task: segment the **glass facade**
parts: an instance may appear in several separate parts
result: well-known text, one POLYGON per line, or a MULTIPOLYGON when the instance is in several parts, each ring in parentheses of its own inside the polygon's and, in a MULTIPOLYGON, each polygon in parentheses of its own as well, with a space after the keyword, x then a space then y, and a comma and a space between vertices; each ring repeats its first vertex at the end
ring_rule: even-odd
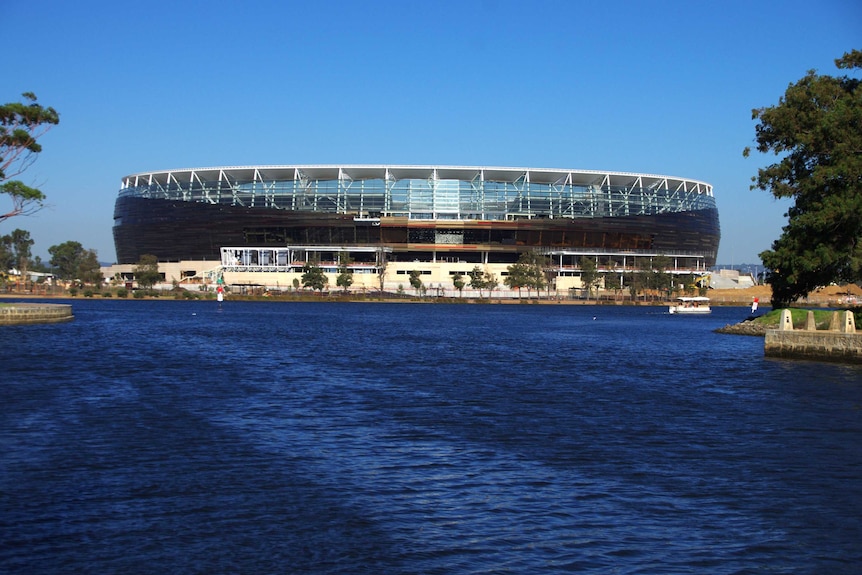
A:
MULTIPOLYGON (((379 173, 351 177, 349 168, 319 168, 307 171, 297 168, 196 170, 147 174, 126 177, 119 197, 126 196, 251 207, 344 214, 359 213, 420 219, 501 220, 519 218, 595 218, 668 213, 715 208, 711 186, 702 182, 657 176, 556 171, 541 171, 496 169, 490 174, 479 168, 448 168, 444 178, 435 168, 425 168, 422 179, 410 172, 402 178, 395 169, 378 168, 379 173)), ((411 172, 421 172, 422 168, 413 168, 411 172)))
POLYGON ((509 168, 382 166, 262 166, 241 168, 216 168, 144 173, 125 177, 115 207, 115 242, 120 263, 134 263, 141 253, 154 253, 162 259, 219 259, 220 246, 332 245, 385 245, 407 253, 413 244, 433 246, 440 250, 483 249, 516 253, 525 249, 560 250, 656 250, 695 254, 714 263, 720 235, 717 211, 711 185, 699 181, 643 174, 509 168))

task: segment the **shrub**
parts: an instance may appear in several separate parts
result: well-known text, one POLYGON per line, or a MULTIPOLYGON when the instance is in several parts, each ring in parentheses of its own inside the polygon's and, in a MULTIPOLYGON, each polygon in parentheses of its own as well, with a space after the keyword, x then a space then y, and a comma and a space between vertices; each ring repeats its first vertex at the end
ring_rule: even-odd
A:
POLYGON ((142 290, 135 290, 133 293, 133 298, 138 299, 143 299, 146 295, 144 291, 142 290))
POLYGON ((112 292, 108 291, 106 291, 102 293, 102 297, 105 298, 110 298, 113 296, 112 292))
POLYGON ((117 290, 116 294, 118 298, 127 298, 128 296, 128 290, 125 288, 121 288, 117 290))
POLYGON ((89 289, 85 289, 83 293, 83 296, 86 298, 92 298, 94 294, 93 290, 89 289))

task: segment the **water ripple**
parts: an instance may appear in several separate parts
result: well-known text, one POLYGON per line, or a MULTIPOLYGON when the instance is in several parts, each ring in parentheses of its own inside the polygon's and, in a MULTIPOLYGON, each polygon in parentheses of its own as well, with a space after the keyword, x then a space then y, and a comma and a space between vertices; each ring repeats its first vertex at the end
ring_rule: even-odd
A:
POLYGON ((675 318, 642 310, 537 306, 420 306, 284 304, 92 301, 77 305, 75 323, 0 330, 3 353, 3 402, 0 408, 0 570, 11 573, 90 572, 499 573, 503 572, 738 573, 759 571, 852 573, 862 559, 857 542, 862 539, 862 372, 855 368, 765 361, 760 340, 712 334, 713 324, 724 326, 733 310, 717 310, 715 318, 675 318))

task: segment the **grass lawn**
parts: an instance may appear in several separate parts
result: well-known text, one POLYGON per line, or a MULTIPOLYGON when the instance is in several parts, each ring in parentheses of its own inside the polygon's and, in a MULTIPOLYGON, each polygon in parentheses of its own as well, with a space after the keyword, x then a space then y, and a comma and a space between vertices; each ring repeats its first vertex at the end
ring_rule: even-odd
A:
MULTIPOLYGON (((813 311, 815 323, 818 329, 828 329, 834 310, 823 310, 817 309, 813 310, 793 308, 790 308, 792 321, 795 328, 804 328, 807 320, 808 311, 813 311)), ((778 325, 780 322, 781 309, 775 309, 761 316, 754 320, 755 323, 767 325, 778 325)), ((862 316, 862 310, 854 309, 855 322, 857 326, 861 326, 862 316)))

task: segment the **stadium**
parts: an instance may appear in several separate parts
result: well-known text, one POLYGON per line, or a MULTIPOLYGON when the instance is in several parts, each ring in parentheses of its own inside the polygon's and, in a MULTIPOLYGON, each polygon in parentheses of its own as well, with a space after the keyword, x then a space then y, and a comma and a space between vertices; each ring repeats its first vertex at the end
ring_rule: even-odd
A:
POLYGON ((339 262, 346 263, 354 278, 352 289, 409 287, 409 273, 418 271, 425 287, 451 293, 453 275, 466 275, 477 266, 502 281, 522 253, 531 251, 546 256, 554 290, 580 288, 580 262, 584 255, 594 260, 600 273, 620 275, 649 268, 652 259, 662 255, 671 261, 670 272, 679 275, 704 274, 714 265, 720 238, 719 220, 712 185, 701 181, 649 174, 579 170, 491 167, 365 165, 297 165, 200 168, 139 173, 124 177, 115 205, 113 232, 118 262, 107 273, 130 278, 141 255, 155 254, 167 282, 207 284, 219 276, 232 286, 264 286, 273 290, 294 285, 306 263, 314 262, 325 271, 333 288, 339 262))

